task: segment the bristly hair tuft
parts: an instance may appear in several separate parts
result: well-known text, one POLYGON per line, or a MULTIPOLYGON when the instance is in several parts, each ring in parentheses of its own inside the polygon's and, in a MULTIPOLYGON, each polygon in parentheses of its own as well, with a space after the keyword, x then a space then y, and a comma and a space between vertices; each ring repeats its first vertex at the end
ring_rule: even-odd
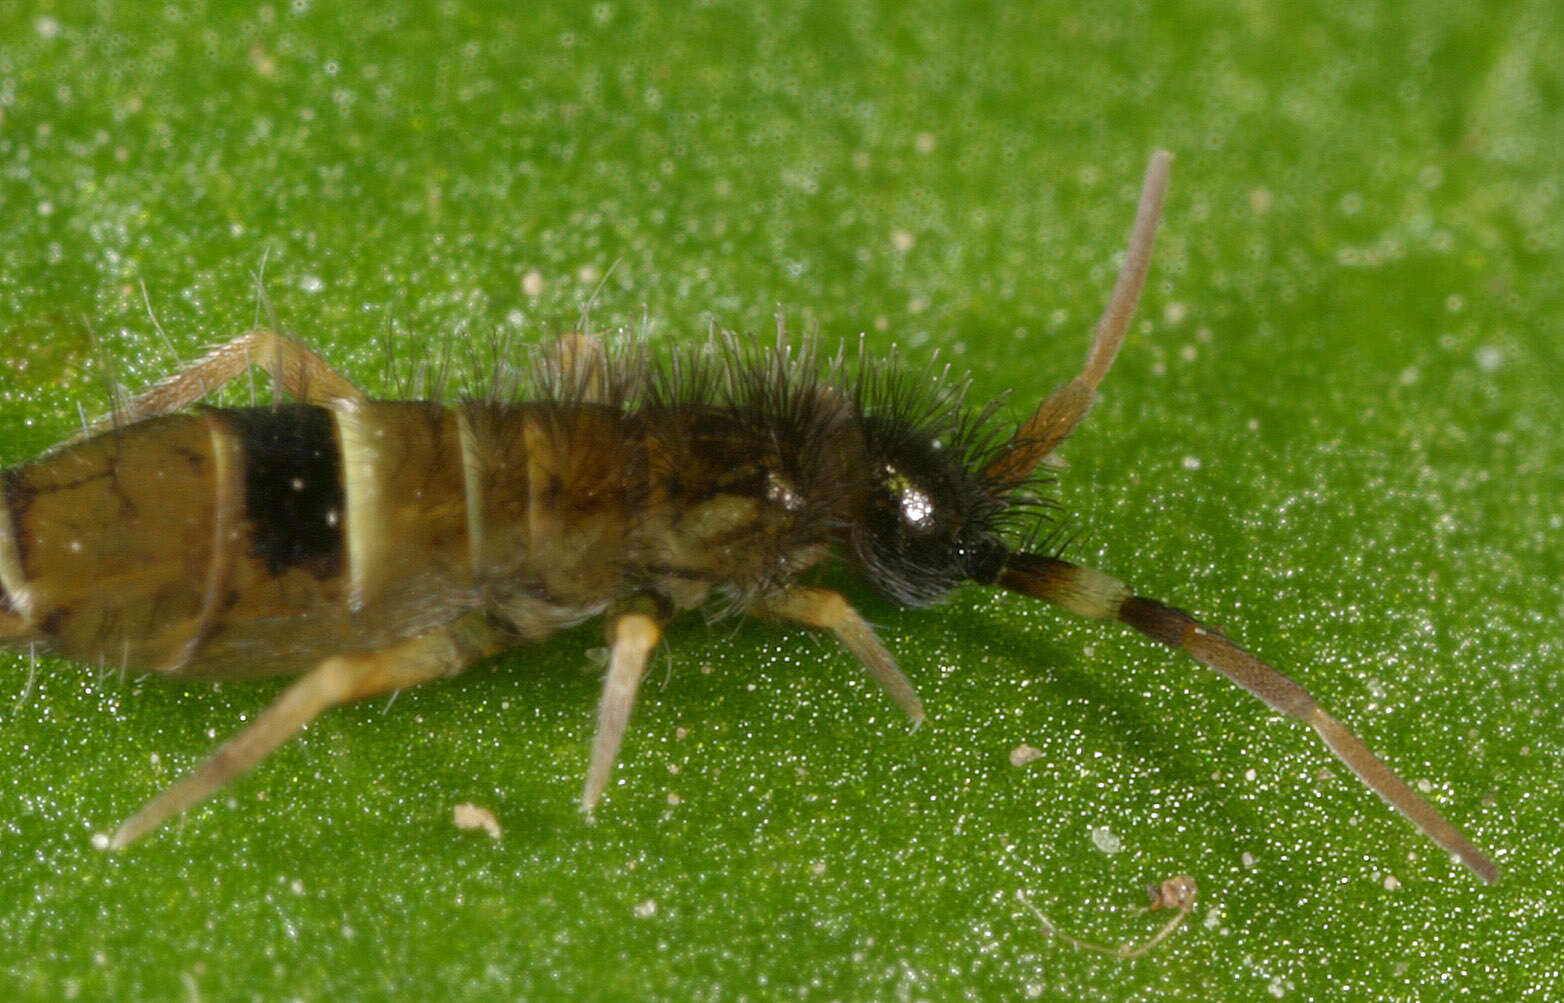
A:
MULTIPOLYGON (((1014 483, 985 476, 1009 443, 1012 427, 999 419, 1004 397, 970 405, 971 379, 940 360, 909 366, 897 351, 873 358, 862 339, 850 363, 847 347, 824 348, 816 336, 789 338, 781 326, 771 344, 716 328, 698 344, 663 348, 631 334, 607 340, 571 333, 552 345, 528 347, 523 365, 495 366, 488 401, 551 409, 564 443, 591 412, 607 409, 654 427, 667 455, 723 454, 727 443, 744 443, 755 455, 735 465, 769 470, 776 489, 801 499, 784 538, 769 541, 777 559, 736 595, 780 587, 797 574, 794 560, 812 564, 820 548, 830 548, 853 563, 890 597, 909 606, 935 603, 980 566, 979 550, 1057 539, 1051 504, 1040 491, 1047 474, 1014 483), (906 528, 893 529, 899 503, 884 496, 888 478, 913 478, 937 501, 948 539, 936 544, 906 528)), ((742 489, 765 494, 769 485, 759 481, 742 489)))
MULTIPOLYGON (((645 408, 728 408, 772 433, 790 439, 802 456, 817 457, 832 447, 844 416, 867 425, 877 435, 925 440, 958 460, 976 479, 975 487, 991 499, 990 512, 1010 529, 1036 536, 1036 526, 1058 507, 1042 490, 1053 478, 1046 469, 1016 484, 989 479, 981 475, 1004 451, 1015 428, 1002 418, 1009 392, 975 406, 970 403, 971 377, 936 358, 923 365, 909 364, 894 346, 883 358, 873 358, 861 337, 851 364, 845 342, 828 349, 819 337, 806 334, 791 339, 780 327, 772 344, 714 326, 699 343, 655 347, 644 335, 621 331, 605 341, 573 334, 553 344, 526 346, 523 366, 494 364, 488 370, 496 374, 485 395, 490 401, 603 405, 633 413, 645 408), (585 366, 561 360, 572 352, 593 355, 585 366)), ((512 351, 508 343, 490 354, 512 351)))

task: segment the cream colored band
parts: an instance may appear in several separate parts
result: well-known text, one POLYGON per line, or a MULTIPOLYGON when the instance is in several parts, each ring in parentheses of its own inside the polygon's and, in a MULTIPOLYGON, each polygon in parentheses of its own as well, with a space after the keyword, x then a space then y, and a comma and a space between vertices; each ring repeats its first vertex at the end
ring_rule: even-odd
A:
POLYGON ((328 404, 336 425, 345 511, 336 515, 346 522, 343 531, 348 562, 350 608, 356 611, 363 609, 384 577, 382 571, 386 545, 381 484, 378 468, 380 452, 376 447, 374 421, 360 402, 338 398, 328 404))
POLYGON ((15 529, 9 505, 4 498, 0 496, 0 584, 12 605, 16 607, 24 627, 31 627, 33 620, 32 597, 21 561, 15 535, 15 529))

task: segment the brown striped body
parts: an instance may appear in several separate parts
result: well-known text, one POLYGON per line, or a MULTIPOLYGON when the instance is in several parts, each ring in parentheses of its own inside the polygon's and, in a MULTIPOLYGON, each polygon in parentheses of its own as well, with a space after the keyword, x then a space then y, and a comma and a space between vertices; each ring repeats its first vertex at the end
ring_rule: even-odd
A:
POLYGON ((35 643, 74 660, 180 676, 241 677, 296 672, 330 655, 372 650, 479 609, 493 615, 519 641, 534 641, 600 613, 616 598, 649 590, 679 609, 700 605, 715 585, 746 593, 783 580, 824 554, 825 541, 799 543, 797 498, 773 449, 740 436, 722 411, 679 408, 634 412, 585 403, 435 405, 429 402, 372 402, 203 410, 151 419, 76 443, 1 475, 0 584, 14 627, 9 640, 35 643))
POLYGON ((521 386, 532 402, 375 402, 292 337, 265 329, 241 335, 136 398, 71 444, 0 476, 0 642, 42 647, 78 660, 178 676, 237 677, 301 671, 276 700, 200 765, 127 818, 105 845, 123 848, 222 788, 332 706, 454 675, 484 657, 603 613, 609 653, 581 805, 589 813, 606 790, 649 659, 672 612, 725 598, 732 609, 830 632, 915 724, 926 716, 915 689, 865 620, 842 594, 798 582, 799 573, 833 552, 866 583, 902 606, 932 606, 964 583, 998 586, 1097 620, 1116 620, 1208 665, 1278 711, 1307 724, 1360 780, 1485 882, 1498 880, 1498 866, 1291 678, 1184 611, 1138 594, 1116 577, 1043 553, 1036 469, 1082 421, 1123 342, 1148 269, 1171 156, 1152 156, 1120 276, 1082 368, 1009 436, 993 434, 994 407, 966 411, 963 384, 861 360, 856 380, 844 384, 840 359, 822 377, 811 349, 747 353, 727 341, 719 353, 656 364, 639 353, 614 358, 589 336, 569 335, 534 359, 521 386), (178 413, 257 364, 300 404, 178 413))

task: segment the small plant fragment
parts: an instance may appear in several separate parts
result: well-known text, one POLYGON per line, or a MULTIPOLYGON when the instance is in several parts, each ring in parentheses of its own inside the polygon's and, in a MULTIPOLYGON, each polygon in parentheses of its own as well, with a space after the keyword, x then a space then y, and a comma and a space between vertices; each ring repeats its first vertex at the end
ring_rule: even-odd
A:
POLYGON ((492 811, 472 803, 461 803, 453 806, 453 823, 459 830, 481 830, 497 841, 502 838, 502 829, 498 820, 492 811))
POLYGON ((1139 957, 1157 946, 1180 925, 1192 909, 1198 890, 1194 877, 1187 875, 1179 875, 1148 886, 1151 904, 1137 908, 1136 913, 1166 908, 1174 909, 1175 913, 1164 926, 1140 944, 1112 947, 1087 941, 1065 932, 1035 906, 1030 901, 1019 888, 1016 893, 1016 899, 1039 920, 1045 934, 1062 940, 1081 949, 1128 959, 1139 957))

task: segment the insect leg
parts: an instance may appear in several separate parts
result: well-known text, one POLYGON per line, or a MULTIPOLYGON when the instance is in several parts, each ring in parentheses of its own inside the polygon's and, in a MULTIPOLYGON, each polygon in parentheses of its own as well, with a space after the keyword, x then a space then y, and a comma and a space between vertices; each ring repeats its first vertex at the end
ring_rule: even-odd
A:
POLYGON ((598 721, 581 800, 581 811, 590 814, 605 789, 618 756, 650 654, 662 638, 661 623, 666 619, 648 597, 628 604, 610 613, 607 619, 606 633, 610 644, 610 662, 598 708, 598 721))
POLYGON ((95 422, 76 438, 86 438, 132 422, 176 411, 198 401, 255 366, 265 370, 281 390, 309 404, 326 404, 336 400, 363 401, 364 394, 318 355, 288 335, 265 329, 243 334, 214 349, 186 369, 159 382, 111 414, 95 422))
POLYGON ((1181 648, 1199 661, 1221 673, 1276 710, 1310 725, 1327 746, 1358 778, 1442 848, 1456 857, 1484 882, 1492 883, 1500 876, 1497 866, 1342 724, 1324 710, 1306 690, 1290 678, 1183 611, 1134 594, 1125 584, 1101 572, 1033 554, 1013 554, 998 581, 1008 589, 1049 601, 1079 615, 1097 619, 1116 619, 1169 646, 1181 648))
POLYGON ((504 648, 504 641, 479 614, 471 615, 376 651, 330 657, 299 678, 254 721, 219 748, 195 770, 150 801, 120 826, 109 845, 123 848, 204 799, 260 761, 325 710, 342 703, 458 673, 474 661, 504 648))
POLYGON ((1022 480, 1081 423, 1094 399, 1099 384, 1110 369, 1122 345, 1145 282, 1169 180, 1171 153, 1157 150, 1149 162, 1130 239, 1110 301, 1098 323, 1083 371, 1048 397, 1016 433, 1005 450, 985 469, 985 477, 1000 483, 1015 483, 1022 480))
POLYGON ((908 716, 917 725, 923 722, 926 715, 916 691, 869 625, 842 595, 834 591, 816 588, 795 588, 776 596, 764 599, 750 607, 756 614, 829 631, 858 659, 870 676, 908 716))

